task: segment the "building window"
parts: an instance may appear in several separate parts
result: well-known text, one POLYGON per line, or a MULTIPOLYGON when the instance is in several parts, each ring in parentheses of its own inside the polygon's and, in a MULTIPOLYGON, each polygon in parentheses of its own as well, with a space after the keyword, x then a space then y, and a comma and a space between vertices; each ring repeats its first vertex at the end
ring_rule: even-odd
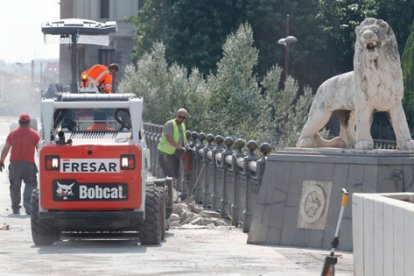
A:
POLYGON ((108 65, 114 62, 113 60, 114 52, 115 54, 115 49, 98 49, 98 59, 100 64, 108 65))
POLYGON ((109 18, 109 0, 100 0, 100 17, 103 18, 109 18))

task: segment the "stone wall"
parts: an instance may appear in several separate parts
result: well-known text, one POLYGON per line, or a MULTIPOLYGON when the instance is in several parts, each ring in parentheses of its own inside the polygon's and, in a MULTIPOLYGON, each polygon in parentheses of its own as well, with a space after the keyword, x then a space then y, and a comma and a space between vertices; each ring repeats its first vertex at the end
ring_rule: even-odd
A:
POLYGON ((370 276, 413 275, 414 269, 414 259, 413 255, 414 241, 414 193, 374 194, 363 194, 357 193, 353 195, 352 204, 353 227, 354 271, 355 276, 370 276))
MULTIPOLYGON (((407 151, 383 150, 372 150, 368 151, 320 148, 314 149, 302 149, 292 148, 279 151, 268 156, 263 180, 255 208, 248 238, 248 243, 259 244, 267 244, 330 249, 339 214, 341 198, 341 189, 346 188, 351 195, 356 192, 361 193, 395 192, 414 191, 414 172, 413 168, 414 160, 414 153, 407 151)), ((348 205, 345 210, 340 236, 339 250, 352 250, 352 217, 351 206, 348 205)))

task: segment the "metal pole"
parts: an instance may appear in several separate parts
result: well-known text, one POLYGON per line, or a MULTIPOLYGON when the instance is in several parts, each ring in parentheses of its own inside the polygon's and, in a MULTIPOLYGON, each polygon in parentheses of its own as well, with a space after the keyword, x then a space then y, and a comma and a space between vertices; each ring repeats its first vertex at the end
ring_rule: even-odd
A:
POLYGON ((339 234, 341 226, 345 208, 349 197, 349 194, 345 188, 343 188, 342 191, 341 207, 335 232, 334 238, 332 241, 332 247, 331 251, 329 255, 325 257, 325 259, 321 276, 331 276, 335 275, 335 266, 337 262, 337 256, 335 255, 335 251, 339 244, 339 234))
POLYGON ((40 75, 39 79, 40 78, 39 80, 41 89, 43 86, 43 61, 40 61, 40 75))
MULTIPOLYGON (((285 48, 285 75, 284 79, 286 82, 288 75, 288 61, 289 57, 288 53, 289 49, 289 43, 290 42, 286 41, 285 48)), ((289 19, 289 15, 288 13, 286 19, 286 24, 285 37, 286 39, 289 35, 289 25, 290 21, 289 19)))
POLYGON ((72 75, 71 84, 71 91, 72 93, 76 93, 78 92, 77 81, 78 68, 77 67, 77 45, 78 33, 75 33, 71 34, 71 43, 70 47, 71 47, 70 51, 71 59, 72 75))
POLYGON ((35 86, 33 86, 34 84, 34 69, 35 63, 34 65, 34 61, 32 58, 31 63, 31 84, 33 88, 35 86))

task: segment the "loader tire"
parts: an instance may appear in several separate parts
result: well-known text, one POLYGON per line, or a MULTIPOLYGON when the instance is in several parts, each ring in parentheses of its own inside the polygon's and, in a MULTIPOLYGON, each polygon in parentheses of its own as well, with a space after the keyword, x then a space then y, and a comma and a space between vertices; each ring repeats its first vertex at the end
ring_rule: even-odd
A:
POLYGON ((39 193, 37 189, 32 192, 31 201, 32 210, 31 215, 31 226, 32 238, 35 245, 42 246, 46 246, 53 245, 55 241, 58 241, 60 237, 60 231, 56 228, 51 225, 48 222, 39 220, 39 193))
POLYGON ((139 233, 140 241, 142 245, 156 245, 160 244, 164 237, 165 233, 165 205, 164 201, 163 194, 160 189, 154 186, 155 187, 148 187, 146 192, 145 213, 145 219, 140 225, 139 229, 139 233))
POLYGON ((165 195, 166 199, 165 201, 166 203, 166 218, 169 219, 173 211, 173 191, 172 182, 168 182, 166 186, 166 191, 165 195))
POLYGON ((165 233, 168 229, 168 223, 166 215, 167 215, 166 200, 166 195, 167 191, 165 188, 159 187, 158 187, 161 197, 161 201, 163 205, 162 208, 163 209, 162 213, 163 215, 161 227, 162 227, 161 230, 162 235, 161 236, 161 241, 164 241, 165 239, 165 233))

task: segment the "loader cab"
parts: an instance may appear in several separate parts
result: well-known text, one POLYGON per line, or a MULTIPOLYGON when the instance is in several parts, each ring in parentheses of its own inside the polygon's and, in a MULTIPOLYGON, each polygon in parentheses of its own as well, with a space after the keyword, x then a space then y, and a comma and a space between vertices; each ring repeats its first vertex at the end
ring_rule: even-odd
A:
POLYGON ((43 99, 41 103, 42 115, 43 136, 46 144, 55 142, 58 132, 65 134, 66 140, 75 137, 82 137, 83 134, 90 138, 95 136, 86 134, 93 132, 111 132, 118 137, 128 138, 135 143, 145 143, 143 136, 143 127, 142 114, 143 102, 141 98, 137 98, 134 94, 93 94, 71 93, 62 93, 59 98, 49 99, 43 99))
POLYGON ((83 108, 73 109, 64 109, 55 109, 54 116, 54 128, 61 130, 64 132, 85 131, 100 131, 104 130, 111 131, 130 132, 131 128, 131 120, 129 110, 122 108, 101 108, 87 109, 83 108))

